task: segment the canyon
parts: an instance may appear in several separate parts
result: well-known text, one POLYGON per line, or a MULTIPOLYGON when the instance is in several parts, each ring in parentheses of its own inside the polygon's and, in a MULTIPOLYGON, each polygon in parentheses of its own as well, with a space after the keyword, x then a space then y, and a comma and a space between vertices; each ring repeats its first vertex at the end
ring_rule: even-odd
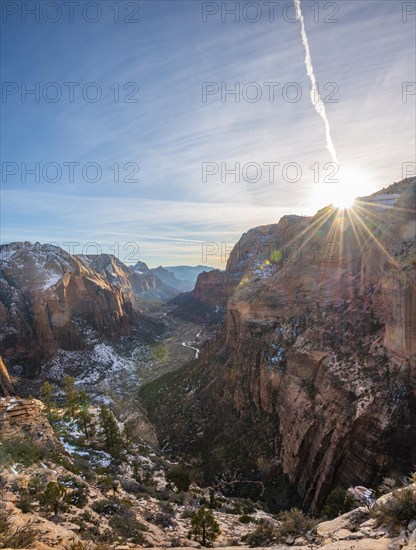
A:
POLYGON ((225 272, 212 271, 199 276, 193 295, 200 303, 226 305, 226 319, 214 338, 202 351, 198 360, 143 387, 140 393, 163 447, 190 460, 205 482, 220 486, 231 494, 265 499, 275 510, 299 503, 314 512, 318 512, 333 487, 356 484, 370 486, 392 472, 409 472, 416 460, 416 308, 415 179, 409 179, 395 184, 369 197, 358 199, 352 211, 344 212, 332 207, 324 208, 312 217, 285 216, 276 224, 253 229, 244 234, 230 255, 225 272))
POLYGON ((225 270, 193 268, 192 276, 198 275, 193 291, 180 292, 190 284, 188 271, 171 272, 164 268, 149 269, 143 262, 128 267, 112 255, 73 256, 52 245, 17 243, 1 246, 0 307, 0 395, 9 396, 15 391, 36 395, 42 382, 48 380, 60 385, 66 373, 75 377, 78 386, 87 390, 94 400, 108 399, 121 418, 134 417, 156 446, 155 432, 163 454, 184 460, 201 486, 211 486, 229 498, 248 498, 265 503, 272 512, 298 505, 317 515, 334 488, 354 485, 375 486, 384 476, 409 474, 416 461, 416 276, 415 212, 416 179, 399 182, 368 197, 357 199, 353 209, 343 211, 329 205, 312 216, 284 216, 275 224, 254 228, 244 233, 230 254, 225 270), (173 284, 183 272, 184 282, 173 284))

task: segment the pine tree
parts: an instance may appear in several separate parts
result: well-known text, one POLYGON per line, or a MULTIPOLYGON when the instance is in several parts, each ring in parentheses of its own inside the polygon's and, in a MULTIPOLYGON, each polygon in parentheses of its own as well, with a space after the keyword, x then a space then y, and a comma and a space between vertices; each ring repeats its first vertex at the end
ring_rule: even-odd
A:
POLYGON ((63 380, 64 390, 64 405, 67 412, 70 417, 74 417, 77 408, 79 404, 79 397, 78 393, 75 388, 75 379, 67 374, 63 380))
POLYGON ((122 443, 122 439, 119 427, 115 418, 112 412, 103 404, 102 404, 100 408, 100 423, 101 431, 105 441, 105 445, 108 451, 113 453, 113 454, 118 452, 122 443))
POLYGON ((202 506, 197 512, 193 513, 191 521, 191 529, 188 536, 192 537, 204 546, 215 541, 220 533, 219 523, 215 519, 212 511, 202 506))
POLYGON ((85 437, 88 438, 92 435, 93 428, 92 423, 92 416, 90 412, 90 404, 88 395, 85 390, 81 390, 78 395, 78 402, 79 406, 78 415, 85 437))
POLYGON ((44 403, 46 411, 46 416, 51 423, 53 419, 52 409, 56 407, 56 404, 54 400, 55 389, 53 385, 46 381, 40 388, 40 400, 44 403))
POLYGON ((45 491, 41 499, 43 504, 48 508, 52 508, 54 512, 55 516, 58 516, 60 510, 62 510, 66 505, 65 499, 66 495, 66 490, 64 486, 56 482, 49 482, 46 487, 45 491))

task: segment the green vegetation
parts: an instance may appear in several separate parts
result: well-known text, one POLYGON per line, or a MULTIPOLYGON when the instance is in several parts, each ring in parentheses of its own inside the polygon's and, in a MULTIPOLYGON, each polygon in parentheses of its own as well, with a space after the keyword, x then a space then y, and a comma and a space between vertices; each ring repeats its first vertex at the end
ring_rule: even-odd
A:
POLYGON ((44 508, 53 510, 55 516, 59 516, 59 512, 65 510, 67 507, 66 496, 67 492, 64 486, 56 482, 49 482, 46 487, 45 491, 41 497, 40 501, 44 508))
POLYGON ((12 513, 10 511, 2 509, 0 512, 0 548, 12 548, 16 549, 21 548, 27 548, 31 546, 36 539, 36 532, 33 528, 31 523, 28 522, 17 528, 13 528, 11 520, 12 513))
POLYGON ((108 452, 116 456, 119 455, 122 448, 123 441, 119 427, 115 418, 113 414, 108 407, 102 404, 100 408, 99 421, 100 419, 100 433, 104 438, 105 446, 108 452))
POLYGON ((143 531, 147 531, 147 527, 136 519, 135 513, 126 506, 122 505, 118 513, 112 516, 109 521, 109 525, 116 533, 116 534, 124 539, 128 539, 135 544, 142 544, 147 542, 145 536, 143 535, 143 531))
POLYGON ((323 516, 329 519, 333 519, 339 516, 352 510, 356 507, 354 497, 346 490, 342 488, 336 488, 330 493, 325 502, 322 512, 323 516))
POLYGON ((74 417, 77 408, 79 404, 79 395, 75 388, 75 379, 67 374, 63 379, 64 399, 64 405, 67 413, 70 417, 74 417))
POLYGON ((314 530, 316 525, 316 521, 302 512, 303 511, 297 508, 293 508, 282 512, 279 515, 280 524, 276 531, 276 533, 278 540, 283 540, 290 536, 298 537, 306 534, 310 531, 314 530))
POLYGON ((90 404, 88 395, 84 389, 78 395, 78 414, 77 416, 80 422, 80 424, 85 436, 87 439, 93 435, 94 431, 94 427, 92 421, 92 416, 90 412, 90 404))
POLYGON ((215 519, 212 511, 202 506, 198 511, 193 513, 191 517, 191 529, 188 536, 199 542, 204 546, 206 546, 214 542, 220 533, 219 523, 215 519))
POLYGON ((270 546, 276 542, 276 531, 274 527, 270 522, 266 521, 262 521, 256 528, 256 529, 252 532, 243 537, 243 542, 247 543, 250 547, 265 546, 270 546))
POLYGON ((240 523, 247 524, 255 521, 253 517, 247 514, 244 514, 239 517, 239 519, 240 523))
POLYGON ((185 492, 189 490, 190 485, 191 481, 189 472, 182 468, 178 467, 173 469, 166 473, 166 480, 172 483, 176 486, 177 490, 185 492))
POLYGON ((114 514, 119 511, 119 507, 118 502, 108 499, 103 499, 97 501, 93 503, 92 508, 94 511, 101 515, 109 516, 114 514))
POLYGON ((32 463, 39 462, 45 455, 45 450, 36 445, 33 441, 26 439, 19 438, 12 441, 5 441, 0 444, 0 466, 4 466, 13 463, 17 463, 21 464, 25 467, 29 467, 32 463))
POLYGON ((66 495, 65 500, 67 504, 75 506, 79 508, 83 508, 87 504, 88 498, 88 486, 85 484, 77 480, 77 478, 67 475, 69 476, 61 476, 58 483, 65 487, 66 491, 66 495))
POLYGON ((55 420, 53 412, 56 407, 56 403, 54 397, 55 393, 55 389, 53 385, 46 381, 40 388, 40 400, 44 403, 46 415, 48 419, 51 423, 55 420))
POLYGON ((407 487, 395 491, 381 503, 377 503, 371 511, 371 515, 376 521, 379 526, 386 527, 394 533, 400 532, 412 520, 416 518, 416 491, 411 487, 407 487))

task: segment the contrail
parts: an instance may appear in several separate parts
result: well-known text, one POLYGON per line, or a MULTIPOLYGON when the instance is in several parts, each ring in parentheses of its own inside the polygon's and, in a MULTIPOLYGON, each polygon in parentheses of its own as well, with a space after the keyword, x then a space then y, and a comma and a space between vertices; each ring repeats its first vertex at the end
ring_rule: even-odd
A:
POLYGON ((323 121, 325 128, 327 148, 329 151, 334 162, 338 164, 337 154, 332 140, 329 122, 326 113, 325 105, 320 96, 314 72, 309 46, 308 39, 305 27, 303 14, 301 8, 300 0, 294 0, 294 4, 301 24, 301 34, 302 40, 305 50, 305 63, 308 75, 312 85, 311 96, 311 100, 316 111, 323 121))

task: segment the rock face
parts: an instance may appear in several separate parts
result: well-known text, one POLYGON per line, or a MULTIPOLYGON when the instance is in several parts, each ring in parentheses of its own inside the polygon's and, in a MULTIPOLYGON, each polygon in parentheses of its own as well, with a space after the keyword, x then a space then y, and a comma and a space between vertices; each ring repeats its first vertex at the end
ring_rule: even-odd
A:
MULTIPOLYGON (((137 442, 131 444, 113 466, 112 489, 103 483, 102 462, 111 456, 97 447, 97 438, 79 440, 79 424, 61 418, 62 410, 54 410, 55 427, 66 426, 54 432, 45 415, 43 404, 35 399, 0 398, 0 441, 2 456, 0 510, 9 512, 12 529, 3 528, 0 541, 4 543, 17 528, 29 526, 36 531, 34 543, 27 546, 31 548, 65 550, 71 545, 86 546, 100 543, 101 538, 117 540, 111 547, 121 549, 151 547, 160 548, 176 547, 185 549, 200 547, 199 543, 188 539, 191 526, 190 512, 198 511, 201 499, 208 500, 212 494, 216 503, 213 513, 221 531, 216 543, 217 547, 237 550, 245 540, 246 535, 255 532, 260 522, 266 522, 275 533, 273 538, 263 539, 261 545, 272 544, 275 550, 287 550, 294 548, 301 550, 414 550, 416 539, 416 520, 397 514, 397 519, 391 514, 381 521, 368 508, 360 507, 329 521, 320 521, 312 531, 302 532, 303 525, 295 526, 295 535, 279 535, 280 520, 254 505, 250 513, 252 523, 241 522, 237 511, 242 504, 208 488, 200 489, 193 484, 191 491, 182 492, 186 504, 176 498, 169 488, 167 472, 178 463, 172 463, 156 449, 143 442, 137 433, 137 442), (64 488, 68 505, 59 511, 59 520, 51 515, 44 491, 50 482, 64 488), (130 511, 119 516, 115 507, 113 513, 107 514, 102 508, 104 503, 110 504, 116 500, 130 511), (27 450, 27 443, 40 451, 40 459, 31 458, 27 450), (143 487, 153 488, 155 496, 148 499, 141 498, 143 487), (128 528, 140 521, 140 535, 128 528), (388 519, 400 521, 391 533, 388 519), (113 517, 123 519, 123 529, 118 529, 113 517), (169 516, 161 514, 169 502, 169 516), (160 521, 171 518, 171 527, 160 521), (147 479, 139 484, 137 480, 138 475, 147 479), (170 501, 165 500, 168 490, 172 496, 170 501), (26 464, 21 458, 34 460, 26 464)), ((406 491, 408 506, 411 506, 409 497, 416 491, 416 484, 412 483, 380 497, 374 504, 373 512, 406 491)), ((317 356, 307 358, 302 368, 309 368, 309 361, 320 360, 317 356)), ((94 418, 98 411, 93 406, 90 410, 94 418)), ((3 544, 7 549, 17 544, 3 544)), ((133 420, 128 413, 124 421, 133 420)))
POLYGON ((10 377, 8 372, 1 357, 0 358, 0 396, 4 397, 10 395, 12 392, 12 386, 10 377))
POLYGON ((23 437, 32 441, 38 445, 43 445, 50 448, 58 448, 63 452, 63 446, 58 440, 51 426, 43 413, 43 406, 41 402, 33 399, 13 398, 0 398, 0 441, 12 441, 23 437))
POLYGON ((50 355, 58 349, 83 349, 89 345, 89 338, 94 334, 110 339, 115 339, 130 331, 129 319, 133 316, 131 303, 124 296, 120 289, 90 267, 80 259, 70 255, 57 246, 26 243, 3 244, 0 249, 0 329, 2 336, 0 343, 0 351, 5 359, 12 358, 23 363, 36 361, 46 355, 50 355))
POLYGON ((133 266, 127 266, 113 255, 103 254, 98 255, 85 255, 81 257, 84 263, 94 270, 107 280, 110 284, 119 288, 123 294, 124 298, 132 303, 133 307, 137 310, 147 309, 151 307, 171 299, 177 295, 179 291, 167 285, 162 281, 142 262, 138 262, 133 266))
POLYGON ((225 306, 228 300, 239 285, 249 282, 253 277, 264 272, 268 273, 272 267, 272 262, 276 263, 281 260, 282 253, 292 256, 295 251, 289 246, 286 251, 281 249, 283 245, 289 243, 301 231, 308 226, 309 217, 291 216, 285 216, 276 224, 262 226, 252 229, 243 235, 230 254, 227 263, 225 272, 217 270, 201 273, 198 277, 193 294, 196 299, 212 306, 225 306))
POLYGON ((227 302, 230 293, 230 289, 228 287, 228 280, 226 272, 218 270, 213 270, 213 271, 201 273, 198 277, 195 288, 192 293, 193 298, 211 306, 225 306, 227 302))
MULTIPOLYGON (((258 481, 264 484, 263 496, 276 508, 296 503, 298 499, 315 512, 334 486, 371 485, 391 470, 410 471, 416 460, 416 404, 415 381, 416 370, 415 237, 415 213, 416 183, 414 179, 404 181, 358 202, 352 211, 344 213, 331 207, 323 209, 312 218, 285 217, 278 224, 252 230, 244 235, 229 259, 224 277, 228 284, 227 319, 216 338, 197 362, 144 388, 142 394, 151 419, 156 423, 161 443, 193 459, 208 482, 215 482, 215 473, 234 490, 249 496, 258 481)), ((219 276, 212 272, 199 279, 196 290, 200 300, 210 300, 210 295, 224 297, 224 290, 210 289, 207 280, 219 276)))

